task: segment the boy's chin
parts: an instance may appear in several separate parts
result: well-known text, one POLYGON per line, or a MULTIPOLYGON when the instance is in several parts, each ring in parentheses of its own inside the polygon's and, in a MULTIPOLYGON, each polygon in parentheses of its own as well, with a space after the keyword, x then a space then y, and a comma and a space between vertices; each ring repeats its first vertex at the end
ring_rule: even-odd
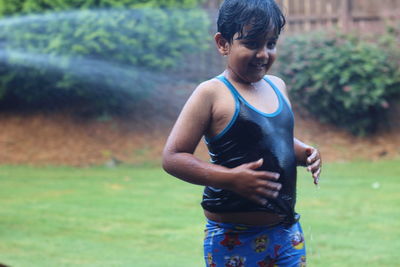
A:
POLYGON ((267 72, 268 71, 265 70, 261 71, 250 71, 246 73, 242 73, 240 76, 239 72, 237 75, 240 80, 245 83, 253 83, 258 82, 263 79, 267 72))
POLYGON ((264 76, 268 73, 266 72, 260 72, 256 73, 253 73, 247 77, 247 81, 251 83, 257 82, 264 78, 264 76))

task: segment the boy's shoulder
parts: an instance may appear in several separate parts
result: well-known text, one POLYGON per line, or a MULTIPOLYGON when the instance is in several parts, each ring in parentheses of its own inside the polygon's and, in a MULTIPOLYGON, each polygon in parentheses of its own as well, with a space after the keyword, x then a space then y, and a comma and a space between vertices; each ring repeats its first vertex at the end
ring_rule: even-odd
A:
POLYGON ((197 86, 197 88, 201 88, 201 90, 212 90, 216 88, 216 87, 220 87, 224 85, 216 78, 211 78, 211 79, 204 81, 197 86))
MULTIPOLYGON (((209 99, 214 99, 214 97, 218 97, 219 94, 227 94, 226 90, 220 90, 221 88, 224 89, 225 85, 222 82, 215 78, 214 78, 207 80, 199 84, 193 92, 209 99)), ((286 97, 287 95, 287 91, 285 82, 280 78, 276 76, 272 75, 266 75, 265 77, 269 79, 286 97)))
POLYGON ((272 75, 266 75, 266 76, 279 90, 282 94, 284 98, 291 107, 291 102, 290 102, 286 86, 285 82, 280 78, 276 76, 272 75))
POLYGON ((198 94, 200 94, 207 97, 215 97, 217 93, 219 90, 218 89, 224 86, 220 81, 215 78, 212 78, 201 83, 197 86, 194 92, 198 94))
POLYGON ((286 89, 286 85, 284 81, 280 78, 276 76, 272 75, 266 75, 265 77, 272 81, 278 88, 282 90, 282 89, 286 89))
POLYGON ((287 95, 287 91, 285 82, 280 78, 276 76, 272 75, 266 75, 265 77, 269 79, 286 97, 287 95))

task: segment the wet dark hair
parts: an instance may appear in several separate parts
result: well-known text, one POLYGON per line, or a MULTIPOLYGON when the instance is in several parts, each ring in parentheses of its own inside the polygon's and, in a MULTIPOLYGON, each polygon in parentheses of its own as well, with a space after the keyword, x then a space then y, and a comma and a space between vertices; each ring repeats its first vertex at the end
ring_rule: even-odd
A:
POLYGON ((279 7, 277 5, 274 0, 225 0, 220 7, 217 24, 217 29, 226 40, 231 43, 233 41, 233 37, 237 32, 239 36, 237 39, 255 39, 261 35, 265 35, 272 31, 273 31, 276 37, 278 37, 286 22, 285 18, 279 7), (247 30, 244 36, 244 26, 249 26, 248 31, 247 30))

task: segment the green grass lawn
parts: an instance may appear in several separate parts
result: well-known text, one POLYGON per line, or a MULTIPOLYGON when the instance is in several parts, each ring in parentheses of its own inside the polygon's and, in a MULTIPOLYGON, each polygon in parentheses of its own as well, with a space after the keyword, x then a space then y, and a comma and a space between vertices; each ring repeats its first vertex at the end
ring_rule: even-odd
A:
MULTIPOLYGON (((158 168, 123 167, 111 168, 100 167, 83 169, 54 167, 38 168, 14 166, 0 166, 0 262, 12 266, 117 266, 160 267, 169 266, 180 267, 203 266, 202 247, 204 220, 199 204, 203 188, 185 183, 169 176, 158 168)), ((308 253, 308 266, 352 266, 400 266, 400 161, 366 162, 325 164, 319 190, 315 187, 305 171, 299 170, 298 197, 297 211, 303 216, 301 220, 305 234, 308 253)))

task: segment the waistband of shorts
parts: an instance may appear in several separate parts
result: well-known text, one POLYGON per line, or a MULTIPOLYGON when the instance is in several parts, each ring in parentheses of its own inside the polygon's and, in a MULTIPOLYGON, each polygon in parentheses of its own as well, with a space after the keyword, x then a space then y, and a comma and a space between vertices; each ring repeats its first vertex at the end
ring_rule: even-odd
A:
POLYGON ((207 223, 206 228, 214 228, 212 227, 220 228, 228 230, 243 231, 257 231, 269 229, 273 230, 275 229, 282 228, 286 227, 282 223, 278 223, 273 225, 251 225, 235 223, 227 223, 217 222, 206 218, 207 223))

